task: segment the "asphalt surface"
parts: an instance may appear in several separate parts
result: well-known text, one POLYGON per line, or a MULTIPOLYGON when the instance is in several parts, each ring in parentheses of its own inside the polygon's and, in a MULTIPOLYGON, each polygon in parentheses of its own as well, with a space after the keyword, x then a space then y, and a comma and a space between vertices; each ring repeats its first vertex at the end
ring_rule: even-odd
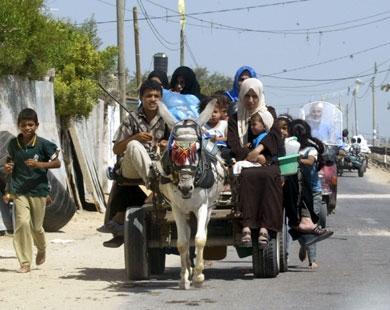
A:
POLYGON ((234 248, 228 248, 228 256, 223 260, 214 262, 205 269, 206 282, 201 289, 178 290, 179 271, 179 261, 175 258, 169 257, 165 275, 147 281, 120 285, 114 289, 126 296, 118 309, 183 309, 187 308, 212 309, 390 309, 390 185, 369 183, 367 177, 359 178, 356 173, 347 173, 339 179, 339 196, 335 213, 327 218, 329 228, 335 231, 334 236, 318 244, 317 249, 318 269, 314 270, 308 269, 308 261, 302 262, 298 259, 298 242, 293 242, 290 247, 289 264, 289 271, 273 279, 253 279, 251 258, 239 259, 234 248))

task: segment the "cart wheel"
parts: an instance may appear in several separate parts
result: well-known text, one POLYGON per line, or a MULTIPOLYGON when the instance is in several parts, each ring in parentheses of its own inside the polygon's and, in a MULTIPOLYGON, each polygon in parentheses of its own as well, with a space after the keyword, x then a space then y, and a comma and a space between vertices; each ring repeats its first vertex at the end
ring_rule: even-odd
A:
POLYGON ((284 219, 282 230, 280 233, 279 231, 277 235, 279 254, 278 252, 279 264, 279 271, 282 272, 287 272, 288 270, 288 264, 287 260, 288 254, 288 235, 287 237, 288 232, 287 225, 284 219))
POLYGON ((327 227, 326 226, 326 224, 327 216, 328 212, 326 203, 321 203, 321 204, 318 216, 319 217, 318 224, 323 228, 327 227))
POLYGON ((156 275, 163 274, 165 270, 165 266, 166 256, 165 249, 155 248, 149 248, 148 251, 149 263, 149 267, 150 273, 156 275))
POLYGON ((259 278, 273 278, 277 276, 279 272, 279 269, 277 255, 277 240, 274 233, 266 249, 260 249, 256 237, 253 241, 253 254, 252 258, 254 277, 259 278))
POLYGON ((364 160, 358 170, 358 175, 359 177, 363 177, 364 176, 365 166, 365 162, 364 160))
POLYGON ((127 278, 129 280, 143 280, 149 278, 149 270, 147 240, 145 213, 145 209, 141 207, 130 207, 126 209, 125 224, 125 233, 124 238, 125 242, 124 246, 125 254, 125 266, 127 278))
POLYGON ((331 193, 328 197, 327 205, 327 209, 328 215, 332 213, 334 213, 335 207, 336 209, 337 197, 337 185, 335 186, 331 186, 331 193))

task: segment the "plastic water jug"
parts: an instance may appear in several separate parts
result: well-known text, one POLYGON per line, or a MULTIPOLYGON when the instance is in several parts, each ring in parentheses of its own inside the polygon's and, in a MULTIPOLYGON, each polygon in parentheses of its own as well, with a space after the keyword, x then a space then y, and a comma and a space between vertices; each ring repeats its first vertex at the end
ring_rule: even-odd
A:
POLYGON ((298 153, 300 148, 300 144, 297 140, 297 137, 293 136, 285 139, 285 145, 286 155, 289 155, 298 153))

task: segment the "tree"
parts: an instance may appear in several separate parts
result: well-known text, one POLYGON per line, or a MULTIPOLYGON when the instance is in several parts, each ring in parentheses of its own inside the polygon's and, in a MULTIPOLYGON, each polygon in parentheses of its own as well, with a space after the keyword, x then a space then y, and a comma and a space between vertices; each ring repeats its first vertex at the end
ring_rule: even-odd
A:
POLYGON ((73 25, 68 21, 58 21, 44 14, 43 0, 2 0, 0 7, 0 75, 12 74, 39 80, 45 76, 49 68, 54 68, 56 72, 54 85, 55 93, 56 110, 61 118, 66 121, 72 118, 87 117, 99 98, 98 82, 105 84, 110 83, 112 74, 115 70, 117 54, 116 48, 110 47, 99 51, 100 40, 97 36, 96 23, 93 18, 87 20, 85 24, 79 27, 73 25))
POLYGON ((230 77, 225 76, 219 73, 215 72, 210 75, 207 68, 201 67, 193 69, 200 84, 202 94, 209 96, 214 94, 215 92, 223 90, 224 91, 232 87, 233 81, 230 77))
POLYGON ((60 116, 66 121, 72 118, 78 118, 87 117, 98 100, 100 92, 98 86, 98 82, 108 75, 114 68, 116 63, 115 58, 118 51, 113 47, 109 47, 102 51, 97 50, 93 40, 95 38, 91 34, 63 21, 58 21, 56 25, 57 31, 62 38, 61 43, 51 49, 51 58, 53 65, 56 69, 56 76, 54 84, 55 88, 55 92, 56 108, 60 116))
POLYGON ((40 11, 43 7, 43 0, 2 0, 0 7, 0 75, 10 74, 26 76, 32 79, 36 79, 45 75, 50 66, 48 60, 48 48, 53 42, 55 34, 50 31, 52 25, 52 21, 40 11))

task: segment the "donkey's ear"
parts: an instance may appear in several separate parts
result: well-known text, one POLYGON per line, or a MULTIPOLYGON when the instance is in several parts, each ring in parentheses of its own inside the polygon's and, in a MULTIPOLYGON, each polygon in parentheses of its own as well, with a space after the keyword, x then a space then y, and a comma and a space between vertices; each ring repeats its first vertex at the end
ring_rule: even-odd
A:
POLYGON ((165 104, 161 101, 159 101, 159 113, 169 128, 170 129, 172 129, 177 122, 176 118, 173 116, 167 108, 165 104))
POLYGON ((197 120, 198 125, 202 127, 202 126, 208 122, 214 110, 215 106, 217 102, 217 98, 216 100, 215 98, 208 102, 208 103, 205 108, 199 116, 197 120))

